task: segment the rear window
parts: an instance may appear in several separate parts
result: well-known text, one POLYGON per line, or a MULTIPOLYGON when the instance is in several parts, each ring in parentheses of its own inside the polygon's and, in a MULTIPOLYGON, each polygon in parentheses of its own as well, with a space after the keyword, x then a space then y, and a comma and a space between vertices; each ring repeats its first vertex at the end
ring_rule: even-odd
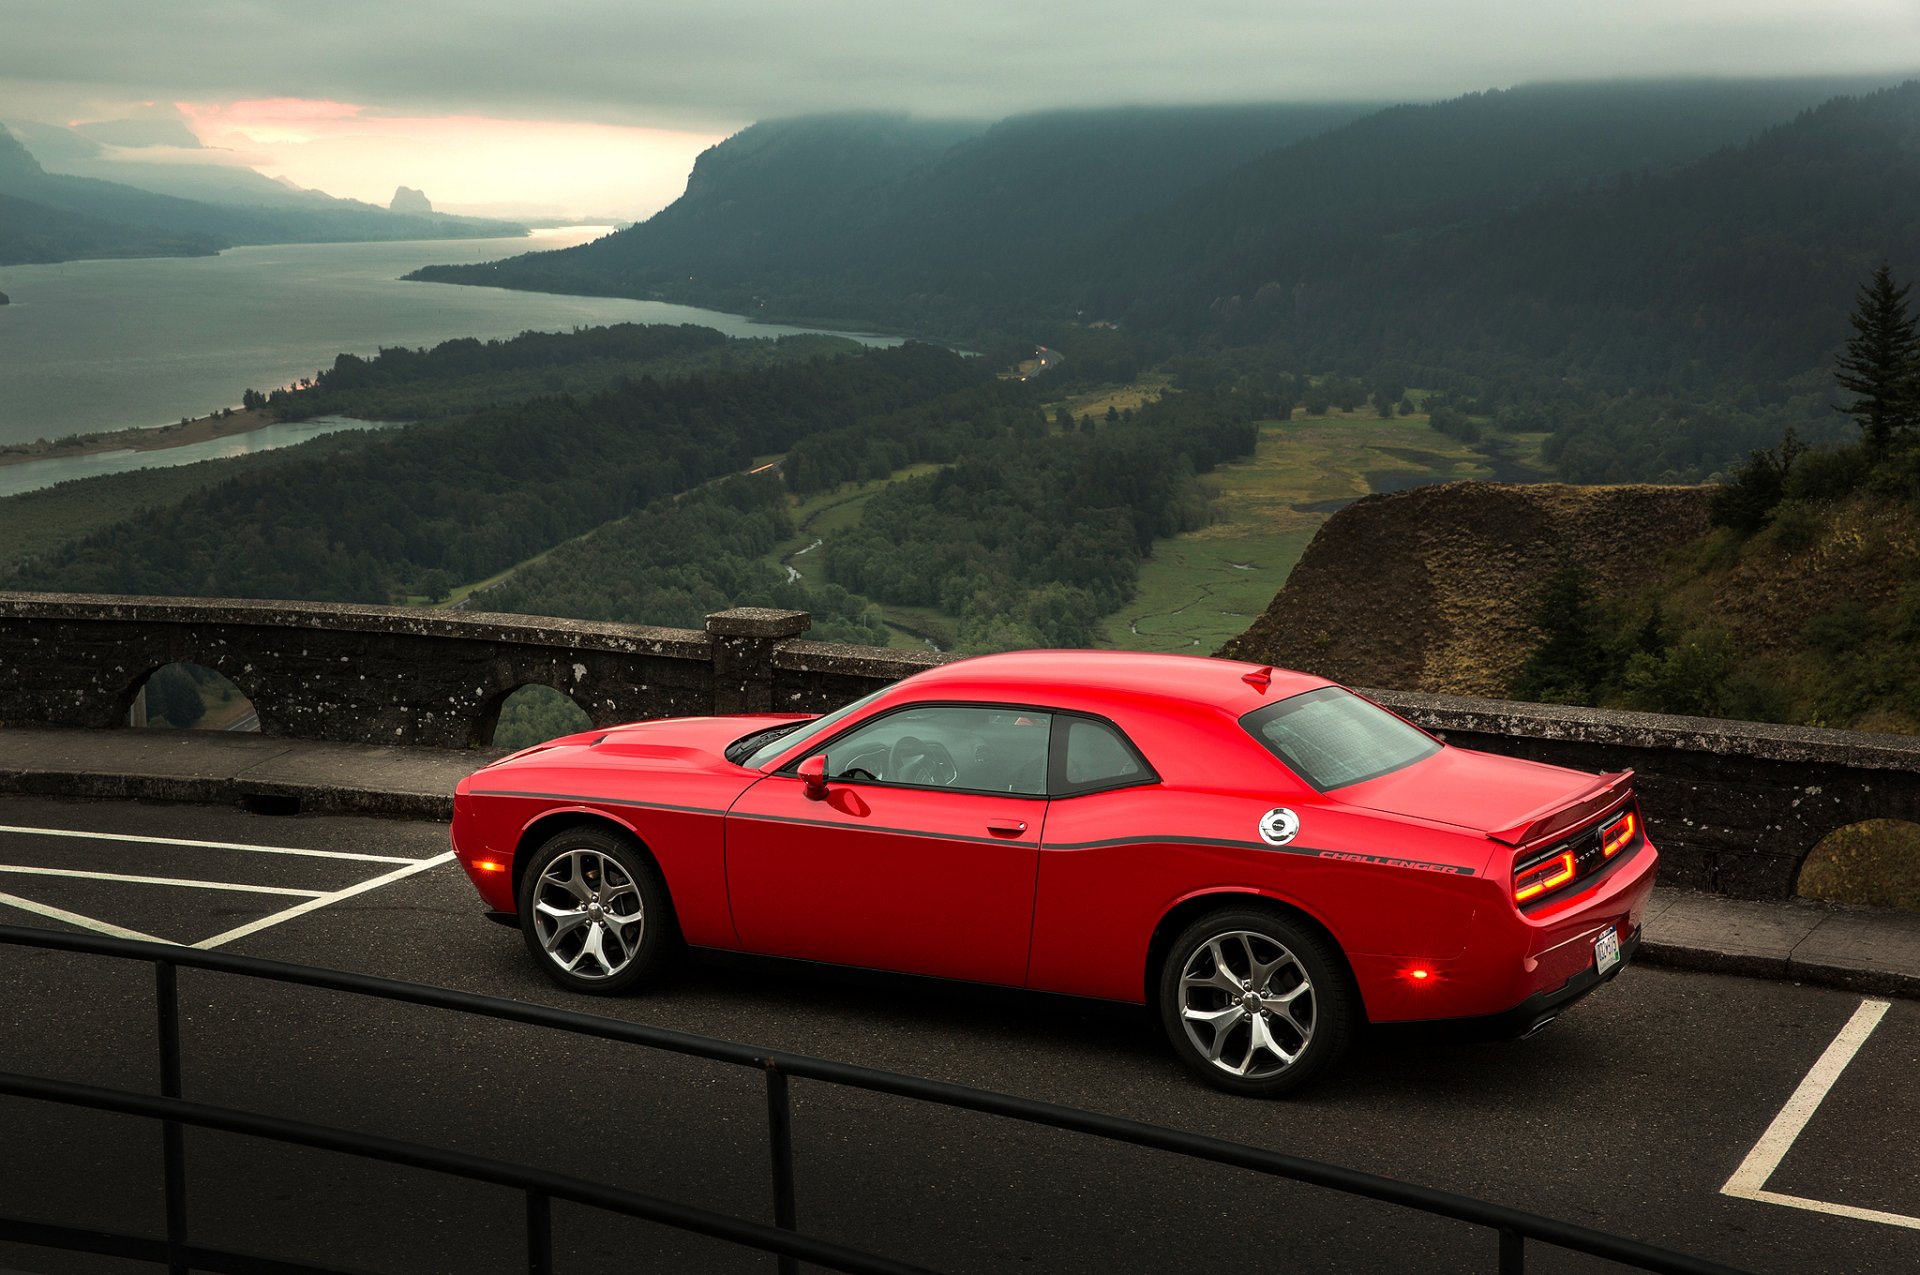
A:
POLYGON ((1341 688, 1327 687, 1293 696, 1251 712, 1240 719, 1244 728, 1305 781, 1320 791, 1336 789, 1396 771, 1434 754, 1442 745, 1390 713, 1341 688))

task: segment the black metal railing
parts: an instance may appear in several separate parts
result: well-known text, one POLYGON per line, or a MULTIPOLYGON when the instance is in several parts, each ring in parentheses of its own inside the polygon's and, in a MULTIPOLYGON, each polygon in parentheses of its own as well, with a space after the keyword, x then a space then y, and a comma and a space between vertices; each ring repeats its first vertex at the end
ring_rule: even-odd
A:
POLYGON ((526 1200, 526 1262, 535 1275, 553 1271, 550 1204, 558 1199, 649 1221, 774 1254, 782 1275, 797 1271, 799 1261, 843 1272, 899 1275, 924 1269, 805 1235, 797 1230, 789 1078, 796 1077, 1004 1117, 1297 1181, 1481 1226, 1496 1232, 1499 1275, 1521 1275, 1528 1240, 1607 1259, 1635 1269, 1679 1275, 1742 1275, 1732 1267, 1553 1218, 1348 1168, 1184 1131, 1005 1094, 511 1000, 377 977, 152 943, 0 925, 0 944, 144 961, 155 967, 161 1095, 154 1096, 0 1072, 0 1094, 153 1118, 162 1122, 166 1223, 165 1238, 83 1230, 0 1215, 0 1240, 163 1262, 177 1275, 190 1271, 345 1275, 349 1272, 237 1253, 189 1243, 183 1127, 202 1127, 404 1165, 520 1190, 526 1200), (601 1038, 762 1070, 765 1075, 774 1225, 508 1162, 366 1134, 186 1101, 182 1099, 177 969, 183 967, 391 1000, 601 1038))

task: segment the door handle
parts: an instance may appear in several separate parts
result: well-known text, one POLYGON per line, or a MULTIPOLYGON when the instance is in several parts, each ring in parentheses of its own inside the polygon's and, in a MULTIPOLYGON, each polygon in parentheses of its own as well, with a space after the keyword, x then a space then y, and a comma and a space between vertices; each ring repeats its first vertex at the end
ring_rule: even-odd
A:
POLYGON ((987 827, 992 834, 1003 836, 1017 836, 1023 834, 1027 829, 1027 823, 1021 820, 1005 819, 988 820, 987 827))

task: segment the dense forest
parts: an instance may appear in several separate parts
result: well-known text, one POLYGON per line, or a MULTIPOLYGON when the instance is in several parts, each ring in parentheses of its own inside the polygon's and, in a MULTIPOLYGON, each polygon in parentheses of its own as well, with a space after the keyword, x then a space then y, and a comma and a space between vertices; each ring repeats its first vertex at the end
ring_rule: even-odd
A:
POLYGON ((1251 404, 1243 396, 1174 394, 1123 420, 1036 438, 1024 431, 974 447, 950 467, 894 484, 869 501, 858 526, 826 546, 829 578, 855 592, 883 602, 934 607, 959 619, 959 645, 967 650, 1089 646, 1103 617, 1132 596, 1139 566, 1156 539, 1205 525, 1208 501, 1194 478, 1226 460, 1250 455, 1259 436, 1251 404))
POLYGON ((813 616, 812 639, 885 646, 888 633, 867 602, 836 585, 793 582, 766 557, 792 530, 787 495, 778 475, 770 472, 731 476, 678 497, 665 498, 578 541, 561 546, 473 600, 476 607, 521 614, 556 615, 603 621, 701 628, 708 613, 736 606, 761 606, 805 610, 813 616))
POLYGON ((1509 690, 1519 698, 1691 714, 1911 732, 1920 729, 1920 327, 1890 267, 1882 264, 1859 290, 1829 393, 1853 437, 1810 447, 1791 430, 1773 447, 1756 449, 1711 496, 1708 513, 1715 530, 1698 543, 1677 546, 1666 572, 1631 589, 1601 589, 1571 562, 1546 581, 1534 602, 1533 620, 1541 635, 1509 690))
POLYGON ((1174 355, 1449 390, 1460 410, 1551 433, 1548 458, 1569 481, 1702 480, 1794 426, 1817 439, 1836 438, 1823 380, 1854 281, 1883 256, 1903 270, 1920 265, 1920 232, 1906 212, 1920 201, 1920 83, 1874 92, 1857 81, 1790 81, 1533 86, 1381 111, 1345 122, 1288 113, 1163 116, 1152 111, 1021 117, 945 145, 924 125, 915 150, 878 125, 825 119, 756 126, 705 155, 681 201, 648 222, 581 248, 476 267, 431 268, 423 278, 672 298, 761 313, 872 321, 954 336, 992 355, 1040 342, 1066 353, 1069 377, 1158 366, 1174 355))
POLYGON ((236 478, 163 508, 145 510, 11 572, 14 587, 133 593, 383 601, 408 595, 443 597, 454 584, 487 577, 611 520, 791 446, 801 438, 871 414, 888 414, 992 378, 986 370, 943 349, 912 344, 742 372, 631 380, 593 397, 558 395, 369 436, 363 444, 236 478))
POLYGON ((730 339, 713 329, 692 325, 619 324, 560 333, 527 332, 507 340, 452 339, 430 349, 382 348, 372 359, 341 353, 330 366, 294 385, 263 392, 250 387, 242 392, 244 408, 269 408, 279 420, 301 420, 335 414, 380 419, 423 420, 462 414, 534 398, 561 394, 588 395, 610 389, 624 378, 682 376, 698 372, 723 374, 838 354, 856 354, 865 347, 849 338, 801 334, 773 338, 730 339))
POLYGON ((1139 564, 1157 538, 1204 524, 1208 504, 1195 476, 1253 449, 1255 403, 1235 394, 1173 395, 1134 414, 1090 429, 1052 432, 1023 385, 994 381, 811 437, 795 446, 783 464, 804 474, 734 476, 653 505, 547 554, 473 601, 491 610, 697 627, 706 613, 731 605, 766 605, 809 610, 816 638, 884 645, 888 635, 869 601, 932 607, 957 618, 962 650, 1089 645, 1099 619, 1131 595, 1139 564), (824 564, 826 579, 792 578, 770 555, 793 534, 788 491, 820 491, 932 460, 942 466, 926 476, 898 480, 871 498, 855 526, 832 537, 808 564, 824 564))

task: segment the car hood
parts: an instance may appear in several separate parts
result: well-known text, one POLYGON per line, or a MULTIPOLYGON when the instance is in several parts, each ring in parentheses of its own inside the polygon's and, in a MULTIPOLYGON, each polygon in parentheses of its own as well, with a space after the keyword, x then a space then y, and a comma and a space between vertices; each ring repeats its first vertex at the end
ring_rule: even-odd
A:
POLYGON ((1328 793, 1342 804, 1467 828, 1504 842, 1516 843, 1549 814, 1589 798, 1601 781, 1596 775, 1551 765, 1448 746, 1411 766, 1328 793))
POLYGON ((522 750, 498 761, 490 769, 544 766, 565 760, 574 764, 616 764, 623 761, 647 763, 650 769, 665 768, 708 769, 716 765, 731 766, 724 758, 724 749, 735 740, 786 722, 805 722, 811 714, 764 714, 660 719, 577 733, 522 750))

